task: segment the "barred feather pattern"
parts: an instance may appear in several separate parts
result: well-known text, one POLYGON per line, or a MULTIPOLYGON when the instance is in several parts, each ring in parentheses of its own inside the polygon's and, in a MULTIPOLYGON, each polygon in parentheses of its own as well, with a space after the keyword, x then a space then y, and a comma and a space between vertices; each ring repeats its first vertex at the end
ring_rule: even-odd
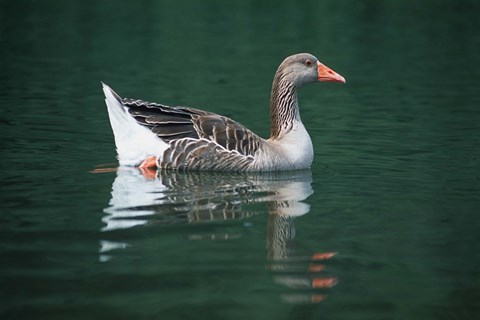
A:
POLYGON ((282 69, 279 69, 275 77, 272 89, 270 104, 271 127, 270 132, 270 139, 278 139, 282 135, 290 132, 295 121, 299 115, 296 88, 294 84, 283 77, 282 69))
POLYGON ((127 107, 128 111, 139 124, 148 128, 161 139, 170 144, 156 164, 161 168, 169 169, 192 170, 239 171, 247 171, 252 164, 256 153, 264 142, 264 140, 242 125, 226 117, 205 111, 182 106, 172 107, 160 104, 126 98, 122 100, 122 104, 127 107))

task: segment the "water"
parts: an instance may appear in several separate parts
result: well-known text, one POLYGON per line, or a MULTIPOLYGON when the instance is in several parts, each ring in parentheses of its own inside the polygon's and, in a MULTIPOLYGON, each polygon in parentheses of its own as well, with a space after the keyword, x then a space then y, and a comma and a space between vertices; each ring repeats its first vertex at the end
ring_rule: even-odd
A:
POLYGON ((479 5, 472 1, 377 2, 373 1, 263 1, 204 1, 141 1, 120 4, 113 1, 0 1, 0 86, 1 122, 0 317, 6 319, 164 318, 168 319, 479 319, 480 278, 479 185, 480 62, 479 5), (232 117, 265 137, 269 132, 267 107, 273 72, 284 57, 299 51, 310 52, 347 79, 347 85, 317 84, 300 90, 301 113, 315 146, 315 158, 311 171, 249 175, 201 173, 142 173, 136 169, 116 168, 114 146, 100 85, 103 80, 123 96, 202 108, 232 117))

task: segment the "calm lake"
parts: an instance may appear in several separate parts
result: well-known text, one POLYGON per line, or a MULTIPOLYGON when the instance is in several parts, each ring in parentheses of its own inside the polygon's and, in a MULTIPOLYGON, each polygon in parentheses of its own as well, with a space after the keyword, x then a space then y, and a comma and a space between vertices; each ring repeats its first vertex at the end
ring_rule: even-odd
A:
POLYGON ((1 204, 0 225, 0 319, 480 319, 480 5, 479 1, 333 1, 106 1, 0 0, 0 151, 1 204), (119 168, 100 80, 125 97, 204 109, 231 117, 266 138, 269 132, 269 97, 274 71, 287 55, 308 51, 347 79, 347 84, 323 83, 305 87, 298 93, 302 119, 311 136, 316 154, 311 170, 262 174, 163 172, 143 173, 135 168, 119 168))

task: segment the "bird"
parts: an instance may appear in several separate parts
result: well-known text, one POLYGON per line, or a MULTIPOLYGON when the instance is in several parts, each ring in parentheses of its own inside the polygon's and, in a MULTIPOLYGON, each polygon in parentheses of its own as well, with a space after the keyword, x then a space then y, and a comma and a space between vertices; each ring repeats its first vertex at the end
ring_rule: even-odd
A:
POLYGON ((308 53, 298 53, 285 58, 276 71, 273 81, 270 102, 270 137, 266 140, 241 124, 227 117, 203 110, 181 106, 172 107, 163 104, 136 99, 122 98, 107 85, 102 82, 110 123, 113 131, 118 160, 121 166, 136 166, 142 168, 246 172, 259 172, 307 169, 312 165, 314 155, 312 141, 300 117, 297 93, 297 89, 309 83, 320 82, 335 82, 346 83, 345 78, 320 62, 316 57, 308 53))

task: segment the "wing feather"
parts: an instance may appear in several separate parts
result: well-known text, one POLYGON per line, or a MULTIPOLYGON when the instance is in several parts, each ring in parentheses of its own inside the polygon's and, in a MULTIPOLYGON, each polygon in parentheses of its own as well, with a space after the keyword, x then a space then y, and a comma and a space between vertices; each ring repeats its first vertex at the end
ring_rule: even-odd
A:
POLYGON ((163 154, 161 165, 163 168, 229 170, 246 167, 253 161, 256 152, 264 140, 242 125, 226 117, 201 110, 182 106, 174 107, 133 99, 123 99, 122 103, 127 107, 130 114, 139 124, 148 128, 161 139, 171 144, 163 154))

